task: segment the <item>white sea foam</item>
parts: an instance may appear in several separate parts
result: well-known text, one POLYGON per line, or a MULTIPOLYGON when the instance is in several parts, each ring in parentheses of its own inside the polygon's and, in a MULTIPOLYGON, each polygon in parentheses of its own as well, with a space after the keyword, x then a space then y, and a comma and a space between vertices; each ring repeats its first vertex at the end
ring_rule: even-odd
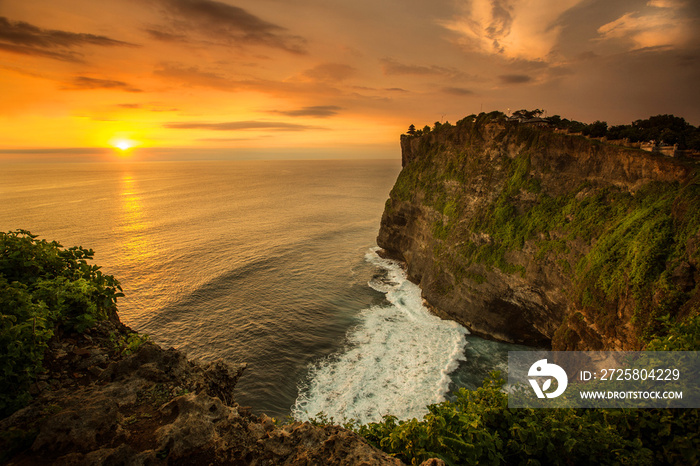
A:
POLYGON ((419 287, 408 280, 404 271, 398 262, 379 257, 374 249, 366 254, 366 260, 384 271, 385 275, 373 278, 368 285, 386 295, 387 305, 373 306, 360 312, 360 324, 348 331, 346 348, 340 353, 319 362, 310 369, 308 382, 300 390, 300 394, 292 410, 293 417, 304 421, 322 412, 338 421, 354 419, 362 423, 380 421, 383 415, 391 414, 401 419, 420 417, 427 412, 426 408, 428 404, 444 401, 450 382, 449 374, 456 369, 464 353, 466 329, 455 322, 443 320, 431 314, 423 304, 419 287))

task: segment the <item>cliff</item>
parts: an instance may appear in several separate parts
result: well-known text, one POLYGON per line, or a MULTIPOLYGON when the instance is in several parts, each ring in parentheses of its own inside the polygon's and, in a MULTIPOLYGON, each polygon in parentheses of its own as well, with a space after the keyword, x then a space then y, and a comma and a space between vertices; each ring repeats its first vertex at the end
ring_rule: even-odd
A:
POLYGON ((246 366, 231 367, 223 359, 206 365, 191 361, 175 349, 164 350, 122 324, 117 314, 117 299, 123 295, 118 281, 89 262, 95 252, 81 247, 63 248, 59 243, 39 239, 26 230, 0 234, 0 464, 130 464, 243 464, 247 465, 308 464, 402 464, 371 446, 355 433, 337 426, 295 422, 283 425, 264 415, 258 417, 234 401, 234 387, 246 366))
POLYGON ((697 312, 700 253, 700 193, 696 163, 677 160, 506 120, 501 113, 467 117, 455 125, 437 125, 433 131, 401 137, 403 168, 387 201, 377 241, 387 254, 406 261, 409 277, 421 286, 425 298, 438 314, 460 322, 476 334, 505 341, 564 349, 639 349, 654 335, 662 334, 668 323, 697 312))
POLYGON ((45 373, 30 387, 35 399, 26 407, 0 421, 0 462, 4 464, 60 464, 64 465, 113 464, 151 465, 166 464, 230 464, 263 465, 329 464, 342 465, 366 464, 397 465, 402 463, 369 445, 359 435, 338 426, 322 426, 299 422, 281 425, 265 415, 256 416, 233 401, 234 388, 246 365, 232 367, 221 360, 205 365, 190 361, 175 349, 165 350, 141 337, 123 325, 114 316, 84 331, 52 339, 44 357, 45 373))

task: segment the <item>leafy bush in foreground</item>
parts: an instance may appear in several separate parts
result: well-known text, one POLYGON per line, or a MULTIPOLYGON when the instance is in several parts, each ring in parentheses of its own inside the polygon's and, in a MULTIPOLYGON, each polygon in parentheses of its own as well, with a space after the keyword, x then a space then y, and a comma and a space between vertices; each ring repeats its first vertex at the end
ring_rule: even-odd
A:
POLYGON ((386 416, 382 422, 352 427, 372 444, 410 464, 418 464, 429 458, 440 458, 450 465, 482 464, 535 465, 546 464, 561 465, 620 464, 698 464, 700 443, 698 410, 630 409, 609 410, 597 409, 508 409, 507 395, 501 389, 503 382, 496 373, 480 388, 474 391, 460 389, 455 400, 429 406, 429 413, 421 420, 398 421, 394 416, 386 416))
POLYGON ((42 369, 43 355, 52 336, 60 331, 75 331, 80 332, 93 325, 96 321, 106 319, 115 312, 117 298, 123 296, 120 285, 114 277, 102 274, 97 266, 88 263, 93 257, 94 251, 80 247, 65 249, 58 243, 37 240, 36 236, 23 229, 8 233, 0 232, 0 416, 7 415, 29 401, 28 388, 42 369))
MULTIPOLYGON (((508 409, 508 394, 501 391, 504 381, 494 372, 481 388, 474 391, 460 389, 454 400, 428 406, 429 412, 422 420, 397 421, 394 416, 386 416, 382 422, 350 426, 374 445, 408 463, 417 464, 431 457, 441 458, 449 465, 474 464, 572 465, 607 464, 671 464, 700 465, 700 410, 693 409, 508 409)), ((700 335, 700 314, 696 311, 684 321, 671 323, 666 336, 648 343, 647 350, 697 351, 700 335)))

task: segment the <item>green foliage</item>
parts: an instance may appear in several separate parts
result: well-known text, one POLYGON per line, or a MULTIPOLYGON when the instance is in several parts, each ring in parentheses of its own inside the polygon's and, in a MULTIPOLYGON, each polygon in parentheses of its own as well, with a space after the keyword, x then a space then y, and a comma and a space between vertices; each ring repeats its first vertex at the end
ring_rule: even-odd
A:
POLYGON ((130 332, 125 335, 120 333, 110 333, 110 342, 114 352, 122 356, 127 356, 136 352, 142 345, 150 340, 149 336, 140 334, 136 332, 130 332))
POLYGON ((616 410, 590 409, 508 409, 508 395, 501 390, 504 381, 495 373, 476 391, 460 390, 453 400, 429 406, 429 413, 420 421, 416 419, 401 421, 392 416, 385 416, 382 422, 353 427, 356 431, 374 445, 410 464, 418 464, 431 457, 443 459, 448 465, 486 464, 529 465, 543 464, 560 465, 617 464, 696 464, 699 458, 700 436, 697 429, 699 419, 698 410, 637 409, 616 410))
POLYGON ((514 111, 512 114, 513 117, 517 117, 525 119, 531 119, 537 117, 541 117, 544 112, 544 110, 539 109, 531 110, 529 111, 525 109, 521 109, 521 110, 514 111))
POLYGON ((696 310, 696 314, 685 319, 677 321, 673 319, 668 315, 663 316, 658 319, 663 327, 662 336, 658 337, 651 341, 646 345, 645 349, 651 351, 697 351, 700 346, 700 311, 696 310))
POLYGON ((582 133, 586 136, 595 137, 593 138, 598 138, 606 136, 608 128, 607 123, 603 121, 596 120, 594 123, 588 125, 583 129, 582 133))
POLYGON ((671 115, 656 115, 644 120, 637 120, 628 125, 619 125, 608 127, 606 122, 596 121, 592 125, 572 120, 562 119, 559 115, 555 115, 546 119, 555 128, 567 130, 572 133, 580 133, 593 137, 605 137, 609 140, 627 139, 631 142, 643 142, 655 141, 670 144, 678 144, 680 149, 689 149, 700 150, 700 128, 691 125, 682 118, 671 115))
POLYGON ((634 324, 640 331, 640 336, 647 341, 657 335, 661 335, 669 328, 658 323, 657 318, 668 315, 677 315, 679 307, 690 297, 671 276, 675 268, 690 255, 698 252, 686 249, 690 238, 700 230, 700 215, 689 205, 697 205, 700 200, 700 188, 694 183, 683 185, 664 183, 652 183, 632 196, 618 196, 611 201, 600 203, 597 199, 592 202, 597 205, 591 212, 599 212, 597 216, 604 215, 599 235, 588 233, 587 237, 598 237, 590 252, 581 258, 576 268, 577 304, 600 318, 614 314, 621 299, 631 300, 634 306, 634 324))
MULTIPOLYGON (((524 268, 508 263, 509 252, 535 246, 535 258, 557 267, 572 280, 571 296, 580 312, 571 318, 593 322, 597 329, 612 335, 622 306, 634 313, 632 322, 647 350, 694 351, 700 346, 700 314, 692 291, 685 284, 694 282, 682 278, 700 259, 697 237, 700 227, 700 178, 682 185, 675 183, 652 183, 630 194, 627 190, 586 183, 556 192, 543 192, 537 173, 531 173, 531 154, 537 154, 559 135, 507 123, 488 141, 515 140, 522 149, 515 159, 490 155, 491 161, 484 164, 483 125, 502 119, 500 115, 482 114, 461 119, 450 133, 436 124, 440 137, 422 136, 421 154, 403 169, 391 198, 427 204, 435 211, 431 220, 437 269, 445 270, 444 277, 481 283, 485 278, 473 270, 487 271, 489 265, 510 273, 524 273, 524 268), (475 195, 467 189, 476 175, 487 186, 501 186, 488 203, 466 217, 463 206, 475 195)), ((431 406, 423 420, 398 421, 395 417, 353 428, 375 445, 409 463, 417 464, 430 457, 440 457, 448 464, 700 464, 699 410, 644 409, 628 410, 573 409, 507 409, 507 395, 500 390, 500 382, 492 380, 475 392, 459 391, 454 400, 431 406)), ((581 124, 577 131, 603 131, 604 121, 595 126, 581 124)), ((556 121, 573 129, 576 123, 557 117, 556 121)), ((452 283, 445 282, 439 288, 449 290, 452 283)))
POLYGON ((93 256, 93 251, 77 247, 65 249, 58 243, 37 240, 35 235, 23 230, 0 234, 0 415, 8 414, 29 401, 28 387, 42 370, 43 355, 49 341, 57 331, 83 331, 99 320, 106 319, 115 312, 117 298, 123 296, 120 285, 114 277, 102 274, 97 266, 87 263, 93 256))
POLYGON ((579 265, 579 274, 585 283, 591 282, 609 298, 618 295, 629 285, 641 287, 650 283, 665 269, 666 260, 671 252, 671 245, 673 241, 673 225, 670 209, 673 200, 672 193, 661 191, 650 196, 640 193, 634 207, 624 214, 612 220, 612 224, 607 233, 599 238, 592 250, 579 265))
POLYGON ((436 260, 446 272, 443 288, 448 291, 461 280, 471 278, 469 272, 477 264, 500 269, 504 273, 526 274, 524 264, 511 263, 512 252, 521 251, 527 243, 535 249, 535 260, 561 266, 561 273, 571 277, 571 293, 576 305, 584 310, 604 332, 615 330, 619 305, 631 307, 640 344, 665 331, 656 319, 667 314, 674 316, 690 296, 672 276, 681 261, 700 261, 700 247, 688 248, 690 238, 700 230, 700 183, 697 179, 683 185, 671 183, 653 183, 633 193, 612 186, 602 187, 585 183, 567 190, 544 192, 540 175, 546 174, 546 167, 534 172, 531 166, 535 153, 540 166, 553 138, 563 137, 539 129, 505 123, 490 127, 491 137, 487 142, 482 136, 487 124, 503 121, 503 113, 483 114, 461 119, 449 132, 440 124, 440 137, 422 136, 420 140, 420 155, 404 167, 391 194, 392 206, 394 201, 419 202, 431 206, 438 215, 430 219, 436 260), (498 157, 484 160, 485 144, 496 144, 505 137, 521 146, 516 158, 498 157), (499 191, 490 203, 470 207, 469 216, 464 211, 466 204, 474 206, 469 188, 476 180, 483 186, 498 186, 499 191), (582 245, 590 245, 591 250, 583 256, 582 245))

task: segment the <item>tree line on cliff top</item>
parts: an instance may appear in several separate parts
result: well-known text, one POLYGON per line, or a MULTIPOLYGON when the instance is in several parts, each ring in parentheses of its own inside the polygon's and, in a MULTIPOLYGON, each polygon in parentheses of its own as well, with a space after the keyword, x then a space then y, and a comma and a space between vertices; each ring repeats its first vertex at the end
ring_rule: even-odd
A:
MULTIPOLYGON (((580 133, 585 136, 596 138, 605 137, 609 140, 620 140, 627 139, 630 143, 655 141, 655 142, 673 145, 678 143, 678 149, 700 151, 700 128, 690 124, 683 118, 668 114, 652 116, 646 119, 636 120, 630 124, 609 126, 606 121, 596 121, 589 124, 574 120, 569 120, 558 115, 542 118, 544 111, 539 109, 531 110, 522 109, 512 113, 511 117, 524 120, 539 119, 547 123, 549 127, 567 131, 571 133, 580 133)), ((416 129, 414 125, 410 125, 407 134, 417 136, 451 126, 449 122, 436 122, 432 128, 426 125, 423 129, 416 129)), ((506 115, 501 112, 490 112, 489 117, 494 118, 507 119, 506 115)), ((466 119, 473 119, 479 116, 470 114, 466 119)))

